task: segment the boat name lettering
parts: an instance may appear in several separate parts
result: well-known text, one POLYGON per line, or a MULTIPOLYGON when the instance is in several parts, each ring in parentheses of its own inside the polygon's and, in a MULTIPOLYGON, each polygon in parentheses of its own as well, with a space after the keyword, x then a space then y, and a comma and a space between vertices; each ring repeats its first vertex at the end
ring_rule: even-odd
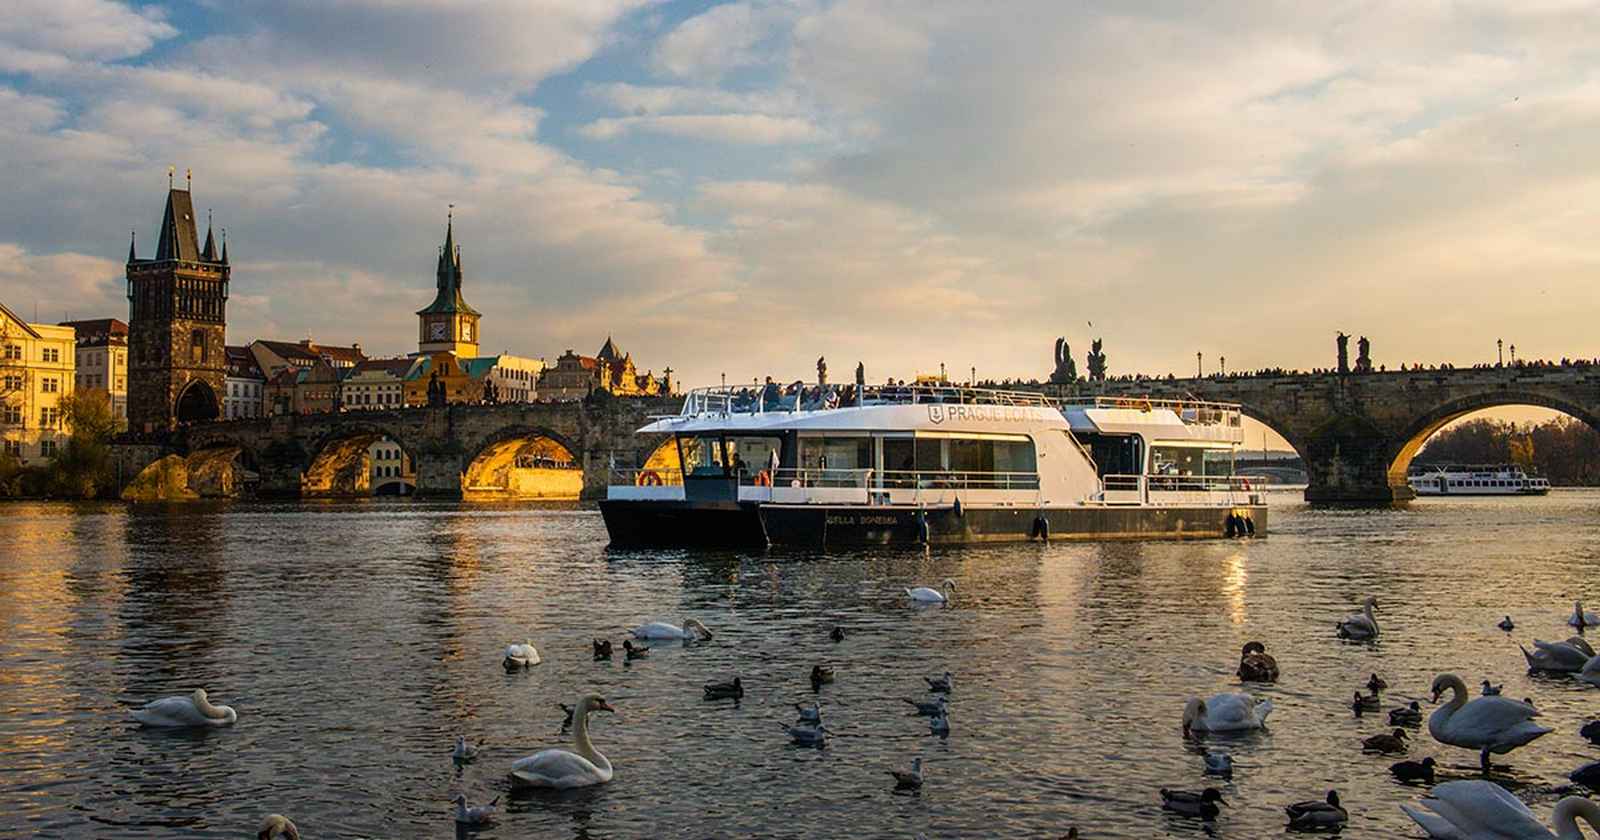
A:
POLYGON ((928 417, 933 424, 940 424, 947 421, 1025 422, 1034 418, 1027 408, 1014 406, 972 405, 948 405, 935 403, 928 405, 928 417))
POLYGON ((826 524, 831 526, 838 525, 898 525, 898 518, 893 515, 873 515, 869 514, 858 517, 847 515, 827 515, 826 524))

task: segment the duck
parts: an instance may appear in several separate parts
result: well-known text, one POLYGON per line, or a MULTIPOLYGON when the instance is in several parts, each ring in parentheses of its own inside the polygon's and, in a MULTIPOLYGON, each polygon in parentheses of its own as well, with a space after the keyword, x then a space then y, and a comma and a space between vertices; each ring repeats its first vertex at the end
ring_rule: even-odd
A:
POLYGON ((682 627, 665 622, 654 622, 642 625, 632 631, 633 638, 640 640, 664 640, 703 641, 711 639, 713 635, 706 626, 697 619, 691 617, 683 619, 682 627))
POLYGON ((1401 761, 1390 766, 1391 773, 1400 781, 1409 783, 1422 782, 1431 785, 1435 782, 1436 760, 1430 756, 1424 758, 1420 761, 1401 761))
POLYGON ((913 588, 905 588, 905 594, 911 601, 922 603, 937 603, 944 604, 950 601, 951 594, 956 587, 955 581, 947 578, 943 582, 943 590, 925 586, 920 586, 913 588))
POLYGON ((1220 805, 1227 804, 1220 790, 1213 787, 1208 787, 1199 792, 1169 790, 1164 788, 1160 790, 1163 808, 1187 816, 1198 816, 1207 821, 1214 820, 1220 812, 1220 805))
POLYGON ((1319 830, 1336 829, 1345 825, 1348 819, 1348 812, 1341 806, 1339 796, 1336 790, 1329 790, 1324 800, 1313 800, 1294 803, 1285 807, 1289 828, 1299 830, 1319 830))
POLYGON ((940 676, 923 678, 927 683, 931 692, 946 693, 951 692, 953 687, 953 677, 950 671, 946 671, 940 676))
POLYGON ((1388 688, 1388 683, 1375 673, 1372 673, 1366 685, 1369 691, 1374 695, 1388 688))
POLYGON ((131 714, 134 720, 146 727, 169 728, 212 727, 228 726, 237 722, 237 714, 231 706, 210 704, 205 690, 197 688, 190 695, 162 698, 148 703, 131 714))
POLYGON ((1583 682, 1593 685, 1600 686, 1600 657, 1591 657, 1578 673, 1578 679, 1583 682))
POLYGON ((1231 778, 1233 772, 1234 764, 1230 754, 1223 752, 1206 751, 1202 755, 1206 775, 1212 775, 1231 778))
POLYGON ((524 670, 540 664, 541 660, 539 655, 530 640, 522 644, 512 644, 506 648, 502 665, 507 671, 524 670))
POLYGON ((950 733, 951 729, 947 712, 943 711, 930 717, 930 733, 942 737, 947 737, 950 733))
POLYGON ((455 821, 458 825, 466 827, 483 827, 492 823, 499 797, 497 796, 487 804, 479 806, 468 806, 465 794, 458 794, 453 801, 456 807, 455 816, 455 821))
POLYGON ((1481 696, 1497 696, 1501 695, 1503 688, 1503 684, 1499 685, 1492 684, 1488 679, 1484 679, 1481 684, 1481 696))
POLYGON ((745 695, 741 679, 736 676, 731 681, 705 684, 703 688, 704 692, 704 699, 710 700, 719 699, 740 699, 745 695))
POLYGON ((614 770, 610 761, 593 746, 589 732, 589 716, 596 711, 616 712, 598 692, 581 696, 575 704, 573 742, 575 750, 555 748, 543 750, 513 762, 510 775, 511 784, 517 788, 568 789, 607 783, 614 777, 614 770))
POLYGON ((803 723, 816 724, 820 724, 821 720, 820 707, 818 703, 814 702, 809 706, 805 706, 801 704, 794 704, 798 714, 798 721, 803 723))
POLYGON ((916 714, 920 716, 934 716, 945 713, 947 709, 947 702, 944 696, 936 695, 933 699, 926 701, 918 701, 908 698, 903 698, 905 702, 916 708, 916 714))
POLYGON ((1590 721, 1582 726, 1579 732, 1580 736, 1596 745, 1600 745, 1600 721, 1590 721))
POLYGON ((1600 790, 1600 761, 1586 764, 1569 774, 1569 780, 1594 790, 1600 790))
POLYGON ((845 640, 846 636, 846 632, 841 625, 834 626, 829 635, 830 635, 831 640, 837 643, 845 640))
POLYGON ((640 646, 635 646, 631 640, 624 640, 623 644, 625 659, 625 663, 630 662, 633 660, 643 658, 649 656, 649 648, 640 646))
POLYGON ((1419 702, 1412 701, 1409 705, 1394 709, 1389 711, 1389 722, 1391 726, 1420 726, 1423 717, 1419 702))
POLYGON ((597 638, 593 640, 593 657, 595 661, 610 660, 613 654, 613 647, 611 641, 607 639, 599 639, 597 638))
POLYGON ((1468 702, 1465 684, 1455 674, 1439 674, 1432 685, 1434 703, 1447 689, 1453 693, 1449 703, 1435 711, 1429 718, 1429 732, 1435 740, 1445 744, 1479 750, 1482 769, 1486 773, 1490 770, 1490 754, 1505 754, 1553 731, 1530 721, 1540 713, 1529 704, 1498 696, 1480 697, 1468 702))
POLYGON ((1525 648, 1521 648, 1529 669, 1530 673, 1580 673, 1589 660, 1595 656, 1593 648, 1582 637, 1574 636, 1560 642, 1548 642, 1536 639, 1533 644, 1535 649, 1532 653, 1525 648))
POLYGON ((1568 619, 1567 624, 1580 630, 1593 626, 1600 626, 1600 615, 1584 610, 1581 600, 1575 602, 1572 616, 1568 619))
POLYGON ((892 769, 887 772, 896 779, 896 788, 905 789, 921 789, 924 781, 922 757, 918 756, 913 759, 909 769, 892 769))
POLYGON ((575 707, 562 703, 557 703, 558 706, 564 714, 564 720, 562 726, 563 731, 572 725, 574 719, 575 707))
POLYGON ((830 666, 814 665, 809 677, 814 690, 820 690, 821 685, 834 683, 835 679, 834 669, 830 666))
POLYGON ((1243 647, 1239 664, 1236 674, 1242 681, 1257 682, 1276 682, 1279 676, 1279 669, 1275 659, 1266 653, 1264 645, 1258 641, 1249 641, 1243 647))
POLYGON ((1502 631, 1510 632, 1515 629, 1515 624, 1509 615, 1506 615, 1497 625, 1502 631))
POLYGON ((821 725, 813 726, 792 726, 780 723, 780 725, 790 737, 796 746, 821 748, 826 746, 826 742, 829 731, 821 725))
POLYGON ((1353 693, 1352 708, 1358 717, 1362 715, 1365 711, 1376 710, 1381 707, 1381 700, 1376 694, 1363 695, 1358 691, 1353 693))
POLYGON ((1184 735, 1193 733, 1238 732, 1262 728, 1273 707, 1271 700, 1257 701, 1248 693, 1222 693, 1205 700, 1196 697, 1190 699, 1186 704, 1182 720, 1184 735))
POLYGON ((264 818, 258 829, 257 840, 276 840, 280 837, 290 840, 300 840, 300 836, 296 825, 288 818, 280 814, 273 813, 264 818))
POLYGON ((478 750, 476 746, 469 745, 464 735, 459 735, 452 752, 452 760, 458 763, 467 763, 472 761, 476 758, 478 750))
POLYGON ((1377 601, 1375 597, 1369 596, 1363 601, 1363 612, 1345 618, 1336 625, 1337 634, 1340 638, 1358 640, 1375 639, 1379 634, 1379 627, 1373 614, 1377 607, 1377 601))
POLYGON ((1401 809, 1431 837, 1443 840, 1476 840, 1480 838, 1515 838, 1521 840, 1582 840, 1584 835, 1577 822, 1581 817, 1593 828, 1600 829, 1600 805, 1581 796, 1568 796, 1557 802, 1552 815, 1553 832, 1542 824, 1526 805, 1505 789, 1490 781, 1473 779, 1445 782, 1434 787, 1429 797, 1422 799, 1417 805, 1401 804, 1401 809))
POLYGON ((1391 733, 1383 733, 1369 737, 1363 740, 1363 750, 1383 754, 1402 753, 1407 750, 1408 733, 1403 729, 1397 728, 1391 733))

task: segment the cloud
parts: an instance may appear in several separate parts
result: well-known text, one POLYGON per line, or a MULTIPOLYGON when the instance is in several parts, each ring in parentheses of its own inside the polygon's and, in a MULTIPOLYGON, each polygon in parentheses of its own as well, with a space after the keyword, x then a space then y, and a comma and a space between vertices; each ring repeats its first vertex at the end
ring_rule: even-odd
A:
POLYGON ((663 73, 680 78, 717 79, 731 71, 772 61, 771 53, 762 49, 794 11, 792 7, 768 3, 732 2, 716 6, 685 21, 662 37, 654 52, 654 63, 663 73))
POLYGON ((636 132, 655 133, 720 142, 743 144, 774 144, 816 142, 826 137, 820 129, 803 119, 751 114, 699 114, 603 118, 580 127, 579 132, 590 139, 607 140, 636 132))
POLYGON ((124 275, 121 261, 74 253, 36 254, 16 242, 0 242, 0 298, 20 316, 48 323, 79 318, 105 317, 107 312, 125 312, 126 304, 122 283, 124 275))
POLYGON ((142 54, 158 42, 176 36, 177 30, 165 22, 158 6, 135 11, 122 3, 109 0, 9 0, 5 14, 0 16, 0 67, 27 73, 32 67, 50 63, 52 57, 101 60, 123 59, 142 54))

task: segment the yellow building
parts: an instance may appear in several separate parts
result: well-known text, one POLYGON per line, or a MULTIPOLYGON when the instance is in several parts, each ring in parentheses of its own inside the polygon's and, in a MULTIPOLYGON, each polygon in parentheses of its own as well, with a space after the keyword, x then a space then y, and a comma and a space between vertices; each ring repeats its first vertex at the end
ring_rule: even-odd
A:
POLYGON ((62 397, 73 392, 76 363, 76 336, 74 328, 25 322, 0 303, 0 450, 28 463, 49 459, 66 440, 69 431, 63 419, 59 404, 62 397))

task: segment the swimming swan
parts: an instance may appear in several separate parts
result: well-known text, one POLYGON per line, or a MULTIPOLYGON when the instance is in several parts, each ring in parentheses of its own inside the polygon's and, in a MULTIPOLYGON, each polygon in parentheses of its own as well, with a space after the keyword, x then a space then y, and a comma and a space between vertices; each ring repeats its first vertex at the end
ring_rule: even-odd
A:
POLYGON ((1572 626, 1581 630, 1586 627, 1600 626, 1600 616, 1593 612, 1585 612, 1581 601, 1575 601, 1573 612, 1567 623, 1572 626))
POLYGON ((943 591, 929 587, 923 586, 905 589, 906 596, 917 603, 948 603, 957 583, 951 579, 944 579, 943 584, 943 591))
POLYGON ((1238 732, 1262 728, 1273 707, 1270 700, 1257 702, 1248 693, 1221 693, 1204 700, 1197 697, 1189 699, 1183 714, 1183 730, 1185 734, 1213 732, 1217 733, 1238 732))
POLYGON ((1592 685, 1600 686, 1600 655, 1589 659, 1578 674, 1578 679, 1592 685))
POLYGON ((1339 622, 1336 626, 1338 637, 1348 639, 1375 639, 1379 634, 1379 627, 1373 614, 1377 606, 1376 598, 1369 596, 1363 601, 1363 613, 1349 616, 1339 622))
POLYGON ((504 652, 503 667, 509 671, 528 668, 540 664, 541 660, 537 651, 529 639, 526 643, 509 645, 504 652))
POLYGON ((280 814, 269 814, 260 825, 257 834, 258 840, 275 840, 279 837, 287 838, 287 840, 300 840, 298 829, 292 821, 280 814))
POLYGON ((1441 674, 1434 681, 1432 687, 1434 703, 1446 689, 1452 691, 1452 700, 1429 716, 1429 733, 1440 743, 1479 750, 1482 769, 1488 773, 1491 753, 1504 754, 1553 731, 1530 721, 1540 713, 1531 705, 1501 696, 1479 697, 1468 702, 1466 686, 1455 674, 1441 674))
POLYGON ((144 726, 170 728, 227 726, 235 723, 238 717, 233 707, 210 704, 204 689, 197 689, 190 695, 164 698, 150 702, 139 710, 132 713, 132 717, 144 726))
POLYGON ((687 641, 708 640, 712 638, 712 633, 697 619, 691 617, 684 619, 682 627, 665 622, 654 622, 643 625, 632 631, 633 638, 643 640, 682 640, 687 641))
POLYGON ((1556 803, 1552 816, 1553 832, 1544 826, 1522 802, 1499 785, 1483 780, 1461 780, 1442 783, 1433 788, 1431 796, 1414 805, 1401 804, 1400 808, 1432 838, 1459 840, 1476 840, 1480 838, 1516 838, 1524 840, 1581 840, 1584 836, 1576 821, 1582 817, 1591 827, 1600 829, 1600 805, 1579 796, 1569 796, 1556 803))
POLYGON ((1535 650, 1531 653, 1525 648, 1521 649, 1531 672, 1574 673, 1581 671, 1590 659, 1596 655, 1593 649, 1582 637, 1573 636, 1562 642, 1549 642, 1535 639, 1534 644, 1535 650))
POLYGON ((589 716, 592 711, 615 711, 600 694, 589 694, 579 699, 575 709, 573 729, 573 742, 576 749, 572 751, 555 748, 543 750, 513 763, 510 778, 514 787, 526 788, 566 789, 587 786, 609 782, 613 776, 613 767, 607 758, 592 746, 588 730, 589 716))

